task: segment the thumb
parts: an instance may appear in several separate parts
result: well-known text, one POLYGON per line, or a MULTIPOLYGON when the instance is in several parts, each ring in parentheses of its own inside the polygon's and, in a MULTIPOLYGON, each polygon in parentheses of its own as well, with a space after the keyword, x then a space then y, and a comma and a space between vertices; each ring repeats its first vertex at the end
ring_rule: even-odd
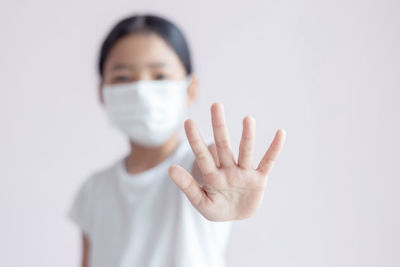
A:
POLYGON ((202 203, 204 192, 197 182, 195 180, 191 174, 182 167, 178 165, 171 165, 168 171, 169 175, 173 181, 185 194, 191 203, 197 209, 202 203))

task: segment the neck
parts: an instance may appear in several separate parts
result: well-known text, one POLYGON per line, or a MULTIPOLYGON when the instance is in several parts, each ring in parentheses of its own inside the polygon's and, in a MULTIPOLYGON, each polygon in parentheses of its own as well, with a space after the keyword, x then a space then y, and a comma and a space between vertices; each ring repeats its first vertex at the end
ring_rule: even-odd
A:
POLYGON ((130 141, 130 154, 126 157, 125 162, 127 172, 131 174, 139 173, 147 170, 157 165, 163 161, 172 153, 176 150, 179 143, 179 138, 175 132, 166 143, 159 147, 145 147, 137 144, 130 141))

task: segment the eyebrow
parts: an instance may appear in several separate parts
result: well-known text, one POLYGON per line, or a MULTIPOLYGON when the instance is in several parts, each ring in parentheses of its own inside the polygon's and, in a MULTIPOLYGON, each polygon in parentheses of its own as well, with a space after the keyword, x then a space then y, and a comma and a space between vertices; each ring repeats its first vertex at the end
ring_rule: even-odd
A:
MULTIPOLYGON (((136 67, 135 65, 131 64, 120 63, 116 63, 112 68, 112 70, 129 69, 135 69, 136 67)), ((146 67, 153 68, 161 68, 166 66, 169 65, 164 62, 151 62, 147 64, 146 63, 146 67)))

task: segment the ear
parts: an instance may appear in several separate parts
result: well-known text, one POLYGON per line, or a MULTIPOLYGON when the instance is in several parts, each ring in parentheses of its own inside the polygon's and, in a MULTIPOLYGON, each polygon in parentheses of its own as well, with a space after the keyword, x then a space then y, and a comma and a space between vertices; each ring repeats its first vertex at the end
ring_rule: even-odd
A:
POLYGON ((98 98, 102 106, 103 104, 104 106, 104 99, 102 89, 102 88, 104 84, 102 79, 99 83, 98 88, 98 98))
POLYGON ((196 75, 192 74, 190 75, 191 81, 191 82, 188 88, 187 106, 190 107, 192 106, 197 96, 197 92, 199 84, 199 81, 196 75))

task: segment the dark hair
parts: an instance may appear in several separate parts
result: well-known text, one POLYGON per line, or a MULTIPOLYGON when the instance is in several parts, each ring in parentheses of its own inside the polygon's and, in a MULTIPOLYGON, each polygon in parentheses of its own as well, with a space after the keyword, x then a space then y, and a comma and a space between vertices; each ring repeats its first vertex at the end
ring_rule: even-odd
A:
POLYGON ((187 74, 188 75, 192 73, 192 67, 188 45, 182 32, 176 25, 164 18, 153 15, 137 15, 125 18, 120 21, 114 26, 105 39, 101 47, 98 65, 98 70, 101 78, 103 77, 104 65, 108 55, 113 46, 124 36, 137 32, 146 32, 155 33, 162 37, 176 53, 183 64, 187 74))

